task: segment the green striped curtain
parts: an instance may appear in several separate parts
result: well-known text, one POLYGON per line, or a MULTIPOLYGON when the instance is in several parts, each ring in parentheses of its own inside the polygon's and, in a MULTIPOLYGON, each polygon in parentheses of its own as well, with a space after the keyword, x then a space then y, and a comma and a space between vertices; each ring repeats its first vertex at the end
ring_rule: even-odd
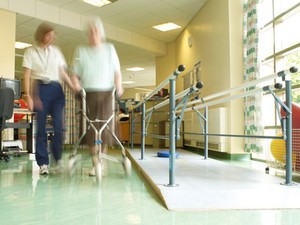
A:
MULTIPOLYGON (((259 0, 244 0, 244 82, 252 81, 259 78, 259 74, 258 49, 258 39, 259 31, 257 21, 257 11, 259 0)), ((261 123, 261 100, 260 96, 256 95, 254 96, 249 96, 244 99, 244 107, 245 129, 245 135, 261 135, 263 130, 261 123)), ((262 147, 261 140, 254 138, 245 138, 245 152, 262 152, 262 147)), ((247 88, 246 92, 255 88, 255 86, 247 88)))

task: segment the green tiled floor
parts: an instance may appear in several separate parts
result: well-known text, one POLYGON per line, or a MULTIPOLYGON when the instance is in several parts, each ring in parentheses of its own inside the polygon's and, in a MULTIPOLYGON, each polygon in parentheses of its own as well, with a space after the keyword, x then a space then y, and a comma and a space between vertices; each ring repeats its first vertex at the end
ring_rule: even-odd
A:
MULTIPOLYGON (((107 175, 103 177, 100 185, 91 177, 87 175, 91 163, 88 154, 81 152, 79 161, 75 176, 71 179, 66 173, 60 174, 51 174, 47 177, 40 177, 35 161, 31 161, 28 156, 14 157, 7 164, 4 160, 0 160, 0 199, 1 225, 27 225, 32 224, 45 225, 49 224, 58 225, 63 224, 98 225, 136 225, 140 224, 147 225, 216 225, 220 224, 225 225, 293 225, 300 224, 300 210, 224 210, 189 212, 176 212, 167 210, 156 196, 133 169, 131 178, 126 178, 122 166, 112 162, 107 162, 107 175)), ((68 152, 64 153, 64 162, 68 163, 68 152)))

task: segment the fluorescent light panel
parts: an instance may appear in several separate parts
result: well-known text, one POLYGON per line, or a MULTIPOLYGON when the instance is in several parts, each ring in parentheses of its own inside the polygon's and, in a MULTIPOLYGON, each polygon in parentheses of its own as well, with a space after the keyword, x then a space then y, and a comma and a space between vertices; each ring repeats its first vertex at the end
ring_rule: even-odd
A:
POLYGON ((144 68, 138 67, 131 67, 133 68, 128 68, 125 70, 136 72, 136 71, 140 71, 144 70, 144 68))
POLYGON ((27 43, 21 42, 15 42, 15 48, 18 49, 24 49, 31 46, 33 45, 27 43))
POLYGON ((166 23, 154 26, 152 27, 158 30, 163 31, 163 32, 172 30, 181 28, 182 27, 178 25, 171 22, 167 23, 166 23))
POLYGON ((97 7, 101 7, 112 3, 116 1, 117 0, 81 0, 84 2, 88 4, 90 4, 97 7))

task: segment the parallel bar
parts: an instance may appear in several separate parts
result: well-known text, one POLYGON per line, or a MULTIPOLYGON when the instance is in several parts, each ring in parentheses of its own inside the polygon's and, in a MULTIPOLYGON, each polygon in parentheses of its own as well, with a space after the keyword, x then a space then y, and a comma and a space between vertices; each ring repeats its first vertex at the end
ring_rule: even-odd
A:
POLYGON ((169 135, 160 135, 151 133, 147 133, 146 136, 152 137, 158 139, 163 139, 168 140, 169 139, 169 135))
POLYGON ((165 86, 169 83, 169 79, 170 80, 177 78, 178 75, 185 70, 185 66, 183 65, 179 65, 177 69, 170 75, 160 84, 144 99, 137 104, 134 108, 137 108, 142 105, 142 103, 146 102, 147 101, 152 97, 165 86))
POLYGON ((261 89, 257 89, 243 93, 227 97, 222 98, 217 100, 205 103, 202 104, 197 106, 187 108, 185 111, 190 111, 194 109, 199 109, 214 105, 215 105, 226 102, 236 99, 237 99, 249 96, 257 94, 264 92, 263 88, 259 88, 261 89))
MULTIPOLYGON (((176 100, 181 98, 190 92, 193 92, 199 89, 196 85, 190 88, 188 88, 179 93, 174 96, 175 100, 176 100)), ((169 99, 167 99, 162 102, 146 110, 146 114, 147 113, 153 110, 158 109, 168 104, 169 103, 169 99)))
MULTIPOLYGON (((239 89, 259 83, 265 80, 278 77, 282 77, 285 82, 286 104, 285 106, 283 103, 282 107, 286 114, 285 120, 282 121, 286 123, 286 132, 281 138, 269 136, 233 135, 221 135, 223 136, 238 137, 267 138, 278 139, 282 139, 286 140, 286 168, 285 185, 292 185, 292 98, 291 93, 292 95, 291 80, 291 73, 295 73, 299 70, 295 67, 291 67, 289 70, 285 70, 264 78, 255 80, 251 82, 246 83, 238 87, 220 92, 202 99, 199 101, 204 102, 206 100, 221 96, 229 93, 235 90, 239 90, 239 89)), ((240 98, 246 97, 252 95, 258 94, 262 92, 269 92, 273 93, 269 85, 260 89, 257 89, 228 97, 225 97, 217 100, 202 104, 198 106, 188 108, 184 111, 188 111, 203 108, 207 109, 208 106, 216 105, 225 102, 240 98)), ((194 105, 199 100, 189 103, 194 105)), ((206 138, 208 135, 205 130, 204 134, 206 138)), ((207 139, 205 139, 205 143, 207 144, 207 139)), ((282 128, 285 129, 285 124, 282 128)), ((280 99, 274 98, 278 101, 280 99)), ((276 85, 274 88, 276 89, 276 85)), ((210 134, 211 136, 214 134, 210 134)))
MULTIPOLYGON (((144 99, 133 108, 137 108, 142 105, 142 110, 141 117, 142 121, 141 150, 141 158, 143 159, 145 144, 145 136, 147 135, 145 132, 145 112, 151 112, 155 109, 159 108, 169 103, 169 112, 170 116, 169 119, 170 123, 169 130, 169 154, 170 152, 169 161, 169 184, 166 186, 176 186, 175 181, 175 156, 176 150, 175 141, 176 131, 175 133, 176 125, 176 113, 180 112, 183 110, 186 112, 191 110, 195 110, 205 108, 205 125, 204 129, 205 141, 205 157, 208 158, 208 136, 217 136, 240 137, 262 138, 283 139, 287 140, 286 150, 287 154, 287 166, 286 185, 291 183, 291 162, 292 157, 291 144, 291 110, 286 110, 291 108, 291 95, 291 87, 290 80, 285 76, 298 71, 296 67, 292 67, 288 70, 282 71, 262 78, 245 83, 240 86, 211 95, 184 105, 184 106, 193 104, 194 105, 200 101, 202 104, 185 109, 177 110, 178 109, 175 104, 175 100, 182 97, 192 91, 189 89, 185 90, 175 96, 175 78, 184 70, 184 66, 180 65, 174 72, 144 99), (238 90, 253 86, 262 82, 277 78, 282 76, 282 80, 286 80, 286 93, 287 105, 285 109, 287 116, 287 128, 289 131, 286 136, 281 137, 267 136, 243 135, 215 134, 208 134, 208 107, 233 100, 242 98, 253 95, 259 94, 263 92, 272 92, 272 88, 268 87, 259 88, 230 96, 225 97, 212 101, 206 102, 208 100, 230 94, 238 90), (163 87, 168 83, 169 82, 170 95, 169 100, 164 101, 146 111, 145 108, 145 102, 147 101, 163 87)), ((159 138, 163 138, 160 135, 159 138)))
POLYGON ((245 88, 250 87, 263 82, 278 78, 279 77, 283 77, 288 74, 297 72, 297 68, 296 67, 292 67, 288 70, 284 70, 267 76, 251 81, 245 83, 237 87, 236 87, 219 92, 203 98, 202 99, 189 102, 188 105, 194 104, 198 103, 202 101, 205 101, 222 96, 223 95, 229 94, 235 91, 237 91, 245 88))
POLYGON ((250 96, 259 94, 261 93, 271 91, 277 88, 269 86, 264 86, 264 87, 256 89, 238 94, 226 97, 221 98, 216 100, 201 104, 197 106, 187 108, 185 111, 190 111, 195 109, 199 109, 214 105, 215 105, 233 100, 250 96))
POLYGON ((210 136, 216 136, 233 137, 249 138, 253 138, 268 139, 278 139, 282 140, 285 138, 282 136, 270 136, 254 135, 242 135, 226 134, 221 134, 205 133, 199 133, 187 132, 183 132, 183 134, 195 135, 210 136))

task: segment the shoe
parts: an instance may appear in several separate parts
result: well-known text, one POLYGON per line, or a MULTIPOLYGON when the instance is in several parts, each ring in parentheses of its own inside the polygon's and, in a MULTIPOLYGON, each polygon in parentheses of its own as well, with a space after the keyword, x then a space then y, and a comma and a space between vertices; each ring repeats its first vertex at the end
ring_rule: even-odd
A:
POLYGON ((63 161, 62 160, 58 160, 54 169, 54 172, 57 173, 63 173, 64 169, 63 161))
POLYGON ((39 177, 39 181, 44 182, 42 183, 46 183, 49 178, 49 176, 48 175, 44 175, 39 177))
POLYGON ((89 172, 89 174, 88 172, 89 176, 96 176, 96 172, 95 167, 92 167, 89 172))
POLYGON ((105 172, 103 167, 102 169, 100 165, 99 165, 97 166, 95 167, 97 168, 93 167, 91 168, 89 172, 89 176, 96 176, 97 174, 98 171, 98 175, 101 176, 106 176, 106 169, 105 172), (97 169, 97 173, 96 171, 97 169))
POLYGON ((39 174, 42 175, 48 175, 49 173, 48 165, 44 165, 40 166, 40 169, 39 174))

